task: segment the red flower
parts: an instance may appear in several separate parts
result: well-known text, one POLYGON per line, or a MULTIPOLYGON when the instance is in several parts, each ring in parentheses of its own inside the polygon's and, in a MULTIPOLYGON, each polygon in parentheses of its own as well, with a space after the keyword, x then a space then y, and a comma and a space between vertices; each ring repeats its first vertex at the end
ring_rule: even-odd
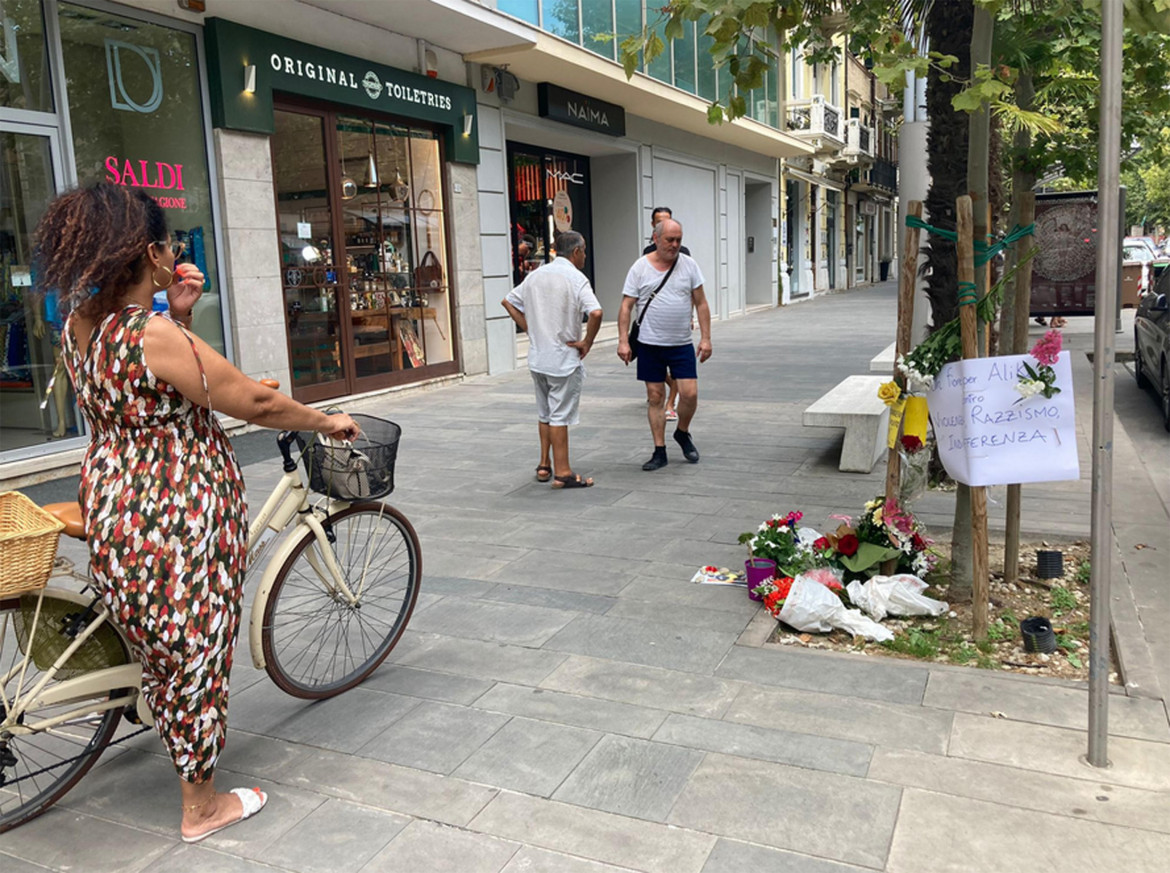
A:
POLYGON ((842 555, 851 556, 855 554, 859 547, 859 541, 856 535, 848 534, 838 538, 837 549, 842 555))
POLYGON ((828 549, 832 546, 827 538, 823 536, 815 540, 813 544, 814 549, 823 551, 828 549))
POLYGON ((782 577, 773 581, 777 589, 777 593, 780 595, 780 599, 786 599, 790 593, 791 587, 795 580, 793 577, 782 577))
POLYGON ((918 436, 911 434, 906 434, 901 437, 901 445, 908 453, 912 454, 920 451, 923 447, 923 442, 918 436))

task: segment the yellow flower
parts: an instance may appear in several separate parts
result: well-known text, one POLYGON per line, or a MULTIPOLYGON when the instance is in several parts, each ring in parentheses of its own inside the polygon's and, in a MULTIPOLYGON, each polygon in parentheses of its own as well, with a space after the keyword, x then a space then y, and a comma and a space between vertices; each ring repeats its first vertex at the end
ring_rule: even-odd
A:
POLYGON ((901 389, 895 381, 889 381, 879 386, 878 393, 878 397, 888 406, 893 406, 897 401, 901 395, 901 389))

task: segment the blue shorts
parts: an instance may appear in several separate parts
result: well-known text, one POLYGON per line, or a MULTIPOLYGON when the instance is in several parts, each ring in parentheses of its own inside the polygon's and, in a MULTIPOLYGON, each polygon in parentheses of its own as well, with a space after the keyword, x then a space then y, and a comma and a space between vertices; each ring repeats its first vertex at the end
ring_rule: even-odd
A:
POLYGON ((697 379, 697 351, 691 343, 675 346, 658 346, 639 343, 637 362, 637 380, 650 383, 664 383, 668 369, 673 379, 697 379))

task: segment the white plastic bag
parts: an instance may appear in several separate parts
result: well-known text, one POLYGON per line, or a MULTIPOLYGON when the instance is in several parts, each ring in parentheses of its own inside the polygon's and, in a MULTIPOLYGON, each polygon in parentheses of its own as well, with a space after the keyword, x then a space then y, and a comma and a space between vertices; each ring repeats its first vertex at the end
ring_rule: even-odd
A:
POLYGON ((825 633, 837 627, 854 635, 881 642, 893 639, 892 632, 867 618, 856 610, 847 610, 837 595, 828 588, 818 582, 799 576, 795 580, 779 614, 779 620, 800 631, 825 633))
POLYGON ((880 621, 887 615, 911 616, 916 615, 939 616, 949 609, 948 603, 929 598, 922 594, 927 586, 926 582, 910 574, 898 574, 890 577, 878 575, 870 578, 863 583, 856 580, 848 584, 847 591, 852 603, 874 619, 880 621))

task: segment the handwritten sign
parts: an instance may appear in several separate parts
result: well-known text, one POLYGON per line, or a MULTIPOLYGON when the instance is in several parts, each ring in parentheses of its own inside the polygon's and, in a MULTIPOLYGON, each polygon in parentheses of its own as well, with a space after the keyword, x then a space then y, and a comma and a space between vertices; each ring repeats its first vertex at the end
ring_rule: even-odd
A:
POLYGON ((1079 470, 1075 437, 1075 413, 1069 352, 1063 351, 1053 366, 1060 393, 1046 399, 1041 393, 1023 399, 1016 389, 1024 363, 1037 364, 1029 354, 964 360, 944 366, 928 396, 930 413, 941 461, 951 477, 965 484, 977 486, 1079 479, 1079 470))

